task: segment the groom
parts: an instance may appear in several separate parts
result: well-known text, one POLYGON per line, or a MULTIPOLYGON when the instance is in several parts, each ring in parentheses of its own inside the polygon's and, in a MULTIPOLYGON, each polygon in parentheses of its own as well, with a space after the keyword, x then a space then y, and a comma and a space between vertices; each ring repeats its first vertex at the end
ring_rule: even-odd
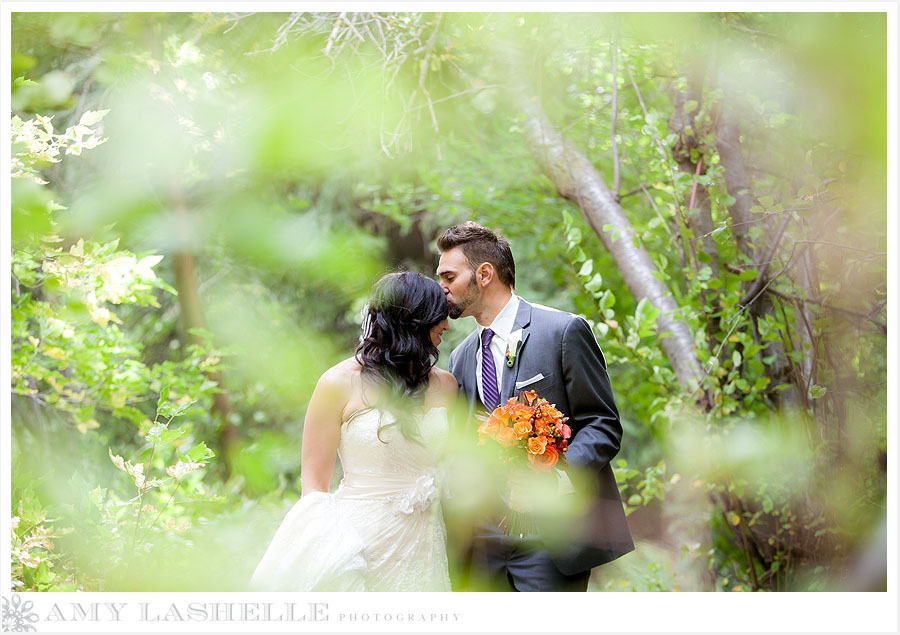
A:
POLYGON ((476 409, 489 412, 521 390, 532 390, 568 416, 572 434, 566 455, 569 466, 578 466, 589 475, 585 483, 558 471, 561 496, 574 480, 590 500, 590 509, 578 522, 566 549, 549 552, 536 536, 507 537, 491 522, 477 530, 472 544, 473 566, 501 588, 520 591, 586 591, 591 568, 610 561, 634 549, 610 462, 619 450, 622 431, 602 353, 586 320, 572 314, 529 303, 514 294, 515 266, 508 240, 471 221, 445 230, 437 242, 441 255, 437 275, 450 304, 450 318, 474 316, 479 326, 450 355, 449 366, 469 404, 470 421, 476 409))

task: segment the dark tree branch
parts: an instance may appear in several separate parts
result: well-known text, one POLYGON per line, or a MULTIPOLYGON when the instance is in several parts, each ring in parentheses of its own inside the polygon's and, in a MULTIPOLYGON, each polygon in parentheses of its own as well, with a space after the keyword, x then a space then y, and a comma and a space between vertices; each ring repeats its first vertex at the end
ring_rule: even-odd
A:
MULTIPOLYGON (((742 305, 748 305, 752 303, 760 293, 760 289, 764 284, 767 286, 786 269, 787 263, 781 272, 766 282, 766 272, 768 268, 768 264, 758 264, 754 267, 759 269, 758 276, 745 293, 740 303, 742 305)), ((789 223, 793 220, 793 216, 786 216, 782 222, 765 256, 759 263, 766 263, 770 262, 778 246, 789 223)))

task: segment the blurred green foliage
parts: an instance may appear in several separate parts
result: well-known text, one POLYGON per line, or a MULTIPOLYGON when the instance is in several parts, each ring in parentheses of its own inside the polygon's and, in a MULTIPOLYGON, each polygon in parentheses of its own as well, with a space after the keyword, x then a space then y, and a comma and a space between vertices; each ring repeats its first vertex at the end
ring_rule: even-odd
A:
MULTIPOLYGON (((438 258, 433 239, 448 225, 471 219, 500 230, 513 244, 520 296, 583 315, 592 325, 605 353, 626 436, 614 467, 640 551, 607 568, 595 590, 819 590, 840 587, 872 527, 882 521, 886 488, 886 357, 883 321, 886 298, 886 21, 879 13, 563 14, 262 14, 123 13, 15 13, 12 18, 12 199, 13 585, 32 590, 241 590, 273 530, 299 491, 300 443, 306 403, 321 372, 352 353, 367 292, 381 273, 402 266, 433 275, 438 258), (527 85, 553 121, 611 185, 616 161, 622 176, 617 199, 693 334, 711 400, 704 410, 680 387, 661 347, 654 306, 631 295, 616 264, 576 205, 560 197, 523 140, 524 116, 508 99, 513 81, 527 85), (802 260, 808 285, 788 274, 773 281, 773 310, 751 319, 740 302, 759 265, 739 249, 730 210, 737 200, 716 147, 717 123, 728 109, 740 123, 758 260, 775 235, 776 221, 790 214, 793 228, 768 270, 802 260), (678 170, 673 157, 673 93, 688 86, 687 69, 700 58, 706 82, 689 109, 705 167, 697 176, 678 170), (696 237, 686 224, 686 201, 698 184, 706 188, 713 231, 696 237), (511 78, 501 44, 510 41, 528 52, 531 76, 511 78), (163 474, 184 459, 207 464, 178 480, 163 474), (160 485, 145 490, 134 481, 137 464, 160 485), (613 157, 610 119, 615 77, 617 157, 613 157), (190 295, 199 296, 203 324, 190 322, 190 295), (171 429, 157 427, 188 402, 171 429), (702 247, 715 247, 715 264, 702 247)), ((453 323, 440 348, 440 367, 475 324, 469 319, 453 323)))

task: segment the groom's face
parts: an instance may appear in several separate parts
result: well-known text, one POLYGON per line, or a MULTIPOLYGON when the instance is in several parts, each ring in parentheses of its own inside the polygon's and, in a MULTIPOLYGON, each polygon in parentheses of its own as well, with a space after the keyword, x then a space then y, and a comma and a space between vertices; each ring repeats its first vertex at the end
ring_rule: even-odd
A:
POLYGON ((456 247, 442 253, 437 273, 440 279, 440 284, 446 295, 450 307, 449 317, 455 319, 472 315, 472 310, 481 297, 481 290, 476 281, 476 274, 470 267, 460 247, 456 247))

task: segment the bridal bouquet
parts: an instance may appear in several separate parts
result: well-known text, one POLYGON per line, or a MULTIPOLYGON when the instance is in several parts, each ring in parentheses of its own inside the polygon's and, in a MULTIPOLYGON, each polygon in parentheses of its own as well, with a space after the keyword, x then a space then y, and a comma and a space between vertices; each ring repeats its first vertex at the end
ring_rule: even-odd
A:
MULTIPOLYGON (((565 463, 564 457, 571 434, 570 427, 565 422, 569 419, 553 406, 532 391, 521 391, 517 396, 494 410, 478 429, 480 443, 484 444, 491 439, 499 445, 499 459, 506 464, 527 464, 534 472, 549 472, 561 461, 565 463)), ((499 525, 507 535, 523 535, 533 530, 533 522, 525 515, 511 508, 499 525)))

